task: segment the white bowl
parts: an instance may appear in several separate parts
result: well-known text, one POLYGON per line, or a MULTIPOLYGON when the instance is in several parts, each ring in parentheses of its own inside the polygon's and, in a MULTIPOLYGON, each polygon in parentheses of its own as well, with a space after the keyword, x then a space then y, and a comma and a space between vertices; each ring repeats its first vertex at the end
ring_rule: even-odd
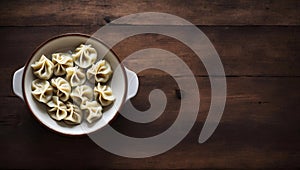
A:
POLYGON ((117 115, 118 111, 124 103, 126 101, 137 94, 138 84, 138 79, 136 74, 123 66, 114 52, 110 50, 99 40, 83 34, 71 33, 73 34, 63 34, 50 39, 43 43, 35 50, 25 66, 16 71, 13 78, 13 89, 15 94, 24 100, 35 117, 43 124, 49 128, 60 133, 70 135, 79 135, 91 133, 105 126, 117 115), (105 55, 104 59, 110 63, 113 70, 113 74, 109 83, 116 99, 110 107, 104 109, 102 118, 90 124, 84 120, 80 125, 68 125, 64 123, 53 120, 47 113, 47 106, 35 100, 31 94, 31 82, 36 78, 33 74, 30 65, 39 59, 43 54, 48 57, 55 52, 65 52, 69 50, 74 50, 78 45, 85 44, 91 44, 97 50, 98 56, 98 60, 105 55), (131 82, 129 87, 127 82, 131 82))

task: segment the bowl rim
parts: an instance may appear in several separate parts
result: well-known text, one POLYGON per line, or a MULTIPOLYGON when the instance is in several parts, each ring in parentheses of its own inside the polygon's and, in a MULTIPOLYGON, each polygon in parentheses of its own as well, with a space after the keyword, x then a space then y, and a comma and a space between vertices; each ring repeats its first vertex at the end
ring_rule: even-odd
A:
POLYGON ((22 76, 22 91, 24 98, 24 100, 27 106, 30 110, 34 118, 39 121, 39 123, 51 130, 62 135, 69 136, 81 136, 98 131, 99 130, 110 124, 113 120, 115 120, 119 112, 122 108, 126 100, 128 85, 127 77, 125 69, 123 64, 120 60, 118 56, 115 52, 99 39, 87 34, 81 33, 65 33, 63 34, 57 35, 50 38, 46 40, 41 43, 34 49, 29 58, 28 58, 24 67, 24 72, 22 76), (115 56, 119 63, 118 63, 121 68, 122 72, 125 82, 125 89, 121 103, 112 119, 107 122, 104 126, 96 129, 87 133, 72 134, 59 131, 54 128, 52 128, 43 123, 35 114, 32 109, 30 104, 28 101, 25 91, 25 77, 27 69, 30 68, 29 65, 30 62, 39 49, 41 48, 48 43, 56 39, 63 38, 61 37, 66 37, 68 36, 76 36, 83 37, 88 39, 92 39, 102 44, 103 45, 115 56))

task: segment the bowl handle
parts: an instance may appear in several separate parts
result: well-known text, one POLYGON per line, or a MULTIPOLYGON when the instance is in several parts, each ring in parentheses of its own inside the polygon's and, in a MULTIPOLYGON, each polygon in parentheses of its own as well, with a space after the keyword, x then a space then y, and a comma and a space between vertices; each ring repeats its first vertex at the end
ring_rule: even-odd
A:
POLYGON ((14 73, 12 83, 13 87, 13 91, 15 94, 16 95, 22 99, 23 100, 24 100, 23 95, 22 84, 22 80, 24 71, 24 67, 23 67, 19 69, 14 73))
POLYGON ((127 77, 127 84, 128 82, 127 90, 127 94, 126 101, 127 101, 135 96, 137 93, 139 85, 139 81, 137 76, 135 72, 132 71, 125 67, 124 66, 127 77))

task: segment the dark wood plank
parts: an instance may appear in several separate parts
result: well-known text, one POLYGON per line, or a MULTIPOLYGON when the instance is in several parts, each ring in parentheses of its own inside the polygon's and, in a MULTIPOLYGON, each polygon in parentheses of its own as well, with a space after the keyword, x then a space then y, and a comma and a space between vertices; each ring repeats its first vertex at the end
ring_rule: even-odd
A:
MULTIPOLYGON (((299 27, 199 27, 207 36, 211 41, 219 55, 224 67, 226 75, 231 76, 299 76, 300 70, 300 60, 298 56, 300 44, 298 37, 300 36, 299 27)), ((121 42, 114 47, 115 51, 120 57, 122 59, 139 50, 149 48, 160 48, 172 52, 181 58, 186 63, 196 76, 202 76, 207 75, 206 69, 197 55, 188 47, 176 40, 165 36, 149 34, 151 35, 133 36, 121 42)), ((148 58, 143 59, 137 58, 135 60, 131 60, 125 64, 133 67, 151 62, 148 58)), ((174 61, 170 60, 163 60, 159 57, 157 57, 157 62, 165 63, 166 67, 170 67, 169 69, 177 70, 177 68, 173 66, 174 61)), ((178 34, 184 34, 184 29, 189 30, 189 28, 170 29, 178 34)), ((107 37, 115 37, 119 33, 108 35, 107 37)), ((185 76, 182 74, 178 73, 178 75, 185 76)), ((127 29, 125 25, 123 29, 127 29)), ((199 44, 200 49, 201 44, 199 44)))
MULTIPOLYGON (((60 168, 64 167, 89 168, 146 168, 164 169, 169 168, 284 168, 299 168, 300 155, 299 122, 300 117, 299 113, 300 109, 298 102, 300 98, 299 94, 300 78, 294 77, 231 77, 227 78, 228 91, 227 104, 220 124, 210 140, 203 144, 198 144, 197 140, 209 108, 210 98, 210 87, 208 78, 200 76, 197 80, 201 96, 201 103, 199 115, 193 128, 185 139, 173 149, 161 155, 145 159, 129 159, 113 155, 100 148, 87 137, 68 137, 57 134, 40 125, 33 117, 23 102, 15 97, 2 97, 0 101, 0 133, 1 143, 0 168, 60 168)), ((131 101, 138 109, 143 110, 148 109, 147 97, 150 91, 155 88, 160 88, 165 92, 168 99, 168 103, 165 111, 161 117, 153 122, 144 125, 133 123, 119 116, 111 125, 122 133, 138 137, 152 136, 163 131, 172 124, 178 112, 178 105, 180 101, 176 96, 174 91, 177 87, 172 78, 166 75, 164 76, 154 76, 140 77, 141 85, 138 95, 131 101)))
MULTIPOLYGON (((300 32, 298 27, 198 27, 209 37, 219 54, 227 76, 300 76, 300 58, 298 57, 300 42, 299 38, 300 32)), ((13 72, 24 65, 34 49, 41 43, 51 37, 59 34, 71 32, 78 32, 91 34, 99 28, 97 26, 91 27, 90 26, 84 27, 37 27, 15 28, 17 27, 0 28, 0 35, 3 41, 0 43, 2 48, 0 68, 1 70, 0 74, 2 78, 0 80, 3 87, 0 90, 0 95, 3 96, 11 95, 11 79, 13 72)), ((206 70, 199 58, 186 46, 175 40, 165 36, 149 34, 151 35, 135 36, 121 42, 114 47, 114 51, 118 54, 120 59, 122 60, 135 51, 147 48, 160 48, 172 52, 180 57, 186 63, 196 76, 207 76, 206 70)), ((146 62, 153 62, 146 59, 132 60, 125 63, 128 67, 135 67, 137 64, 140 65, 146 62)), ((159 59, 161 63, 166 63, 166 67, 174 70, 178 68, 172 66, 172 60, 162 61, 159 59)), ((151 75, 159 75, 161 72, 146 71, 139 74, 140 76, 151 75)), ((111 37, 116 36, 112 34, 111 37)), ((180 76, 180 72, 177 74, 180 76)))
MULTIPOLYGON (((102 25, 111 20, 130 14, 142 12, 161 12, 173 14, 186 19, 196 25, 299 25, 300 21, 299 14, 299 10, 300 4, 298 0, 275 1, 263 0, 244 1, 238 0, 228 1, 224 0, 218 1, 211 1, 207 0, 201 1, 183 1, 177 0, 157 1, 139 0, 125 1, 121 0, 105 1, 88 1, 82 0, 68 1, 42 1, 34 0, 26 1, 19 0, 15 1, 1 1, 0 8, 0 26, 30 26, 69 25, 102 25)), ((138 23, 143 25, 143 20, 138 23)))

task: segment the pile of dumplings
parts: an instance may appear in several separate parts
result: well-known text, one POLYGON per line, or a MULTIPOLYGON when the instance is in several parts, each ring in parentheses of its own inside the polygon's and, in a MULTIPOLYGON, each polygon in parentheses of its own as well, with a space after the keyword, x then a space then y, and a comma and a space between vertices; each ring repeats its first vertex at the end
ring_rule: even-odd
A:
POLYGON ((97 50, 90 45, 82 44, 72 53, 53 53, 50 60, 43 54, 40 59, 31 65, 34 75, 38 78, 33 81, 31 86, 32 90, 31 93, 36 100, 47 105, 48 107, 48 113, 54 120, 63 121, 68 124, 73 125, 80 124, 84 118, 87 122, 92 123, 101 118, 103 107, 108 106, 114 102, 115 98, 110 87, 107 83, 112 75, 113 72, 110 65, 107 61, 102 59, 97 62, 97 50), (95 86, 93 90, 88 83, 92 83, 95 86))

